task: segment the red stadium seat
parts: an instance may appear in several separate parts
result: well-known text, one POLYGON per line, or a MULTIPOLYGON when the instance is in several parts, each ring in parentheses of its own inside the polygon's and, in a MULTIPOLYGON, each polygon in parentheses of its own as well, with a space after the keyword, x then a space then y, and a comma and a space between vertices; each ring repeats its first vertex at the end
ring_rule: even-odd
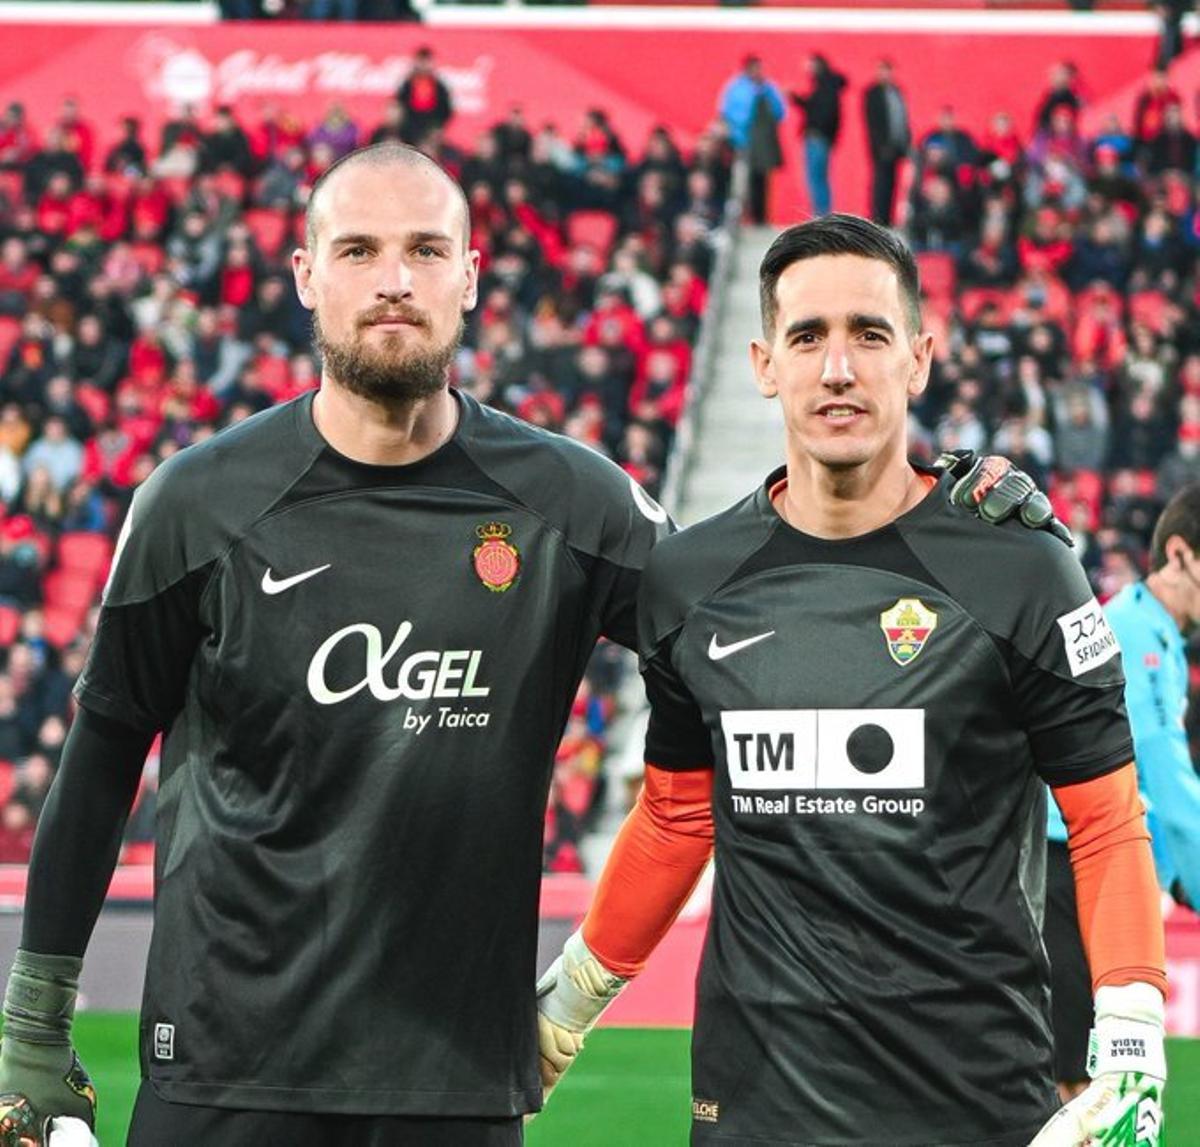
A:
POLYGON ((77 572, 89 576, 94 587, 101 585, 106 578, 113 551, 113 544, 107 536, 97 533, 79 531, 63 533, 58 541, 58 563, 61 570, 77 572))
POLYGON ((81 617, 93 603, 96 597, 98 582, 95 570, 60 568, 48 572, 43 579, 43 594, 46 607, 60 607, 67 610, 75 610, 81 617))
POLYGON ((71 644, 80 633, 86 612, 58 605, 47 605, 43 612, 44 633, 47 640, 57 649, 62 649, 71 644))
POLYGON ((13 606, 0 605, 0 647, 6 648, 12 645, 18 636, 21 628, 22 614, 21 610, 13 606))
POLYGON ((130 246, 130 252, 147 277, 151 277, 158 274, 165 267, 166 255, 164 248, 159 244, 149 241, 134 241, 130 246))
POLYGON ((617 221, 614 215, 608 212, 593 210, 572 211, 567 220, 567 233, 568 243, 572 246, 587 244, 593 246, 603 254, 606 259, 616 237, 617 229, 617 221))
POLYGON ((101 425, 108 421, 111 411, 112 402, 110 396, 99 388, 87 383, 82 383, 77 386, 74 392, 75 399, 95 425, 101 425))
POLYGON ((1143 324, 1159 334, 1164 333, 1166 326, 1168 303, 1165 295, 1158 291, 1148 290, 1132 294, 1129 299, 1129 312, 1131 321, 1143 324))
POLYGON ((14 316, 0 316, 0 374, 5 369, 13 348, 20 338, 21 334, 21 321, 14 316))
POLYGON ((922 291, 925 297, 940 310, 939 304, 948 303, 953 297, 957 283, 957 269, 953 256, 947 253, 930 251, 917 254, 916 259, 920 275, 922 291))
POLYGON ((245 200, 246 180, 242 175, 233 170, 223 169, 213 175, 213 187, 217 194, 239 205, 245 200))
POLYGON ((0 806, 4 805, 9 799, 15 787, 15 768, 11 761, 0 760, 0 806))
POLYGON ((287 213, 279 209, 271 208, 255 208, 244 213, 243 220, 251 233, 261 253, 268 258, 273 258, 279 254, 288 238, 289 224, 287 213))
POLYGON ((161 189, 176 206, 181 205, 191 191, 192 180, 185 176, 171 176, 157 179, 156 182, 161 189))
POLYGON ((10 204, 16 205, 22 201, 23 194, 24 176, 21 170, 0 170, 0 195, 8 200, 10 204))

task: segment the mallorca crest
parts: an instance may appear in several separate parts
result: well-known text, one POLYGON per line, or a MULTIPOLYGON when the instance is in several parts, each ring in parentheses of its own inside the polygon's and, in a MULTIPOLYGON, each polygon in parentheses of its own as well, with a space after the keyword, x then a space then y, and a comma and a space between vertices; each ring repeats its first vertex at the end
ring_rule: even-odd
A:
POLYGON ((472 558, 475 572, 485 587, 494 592, 504 592, 513 584, 520 570, 520 554, 516 547, 506 540, 511 534, 511 527, 504 523, 490 522, 475 528, 481 543, 473 550, 472 558))
POLYGON ((880 624, 884 634, 890 656, 901 667, 908 665, 921 652, 937 624, 937 614, 915 598, 901 598, 889 609, 880 614, 880 624))

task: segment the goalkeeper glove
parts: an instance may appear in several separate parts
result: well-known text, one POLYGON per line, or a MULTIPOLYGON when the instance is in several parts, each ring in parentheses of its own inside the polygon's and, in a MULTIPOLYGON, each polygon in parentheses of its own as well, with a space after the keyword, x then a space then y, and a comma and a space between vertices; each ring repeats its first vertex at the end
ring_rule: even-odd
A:
POLYGON ((984 521, 994 524, 1004 521, 1015 515, 1022 524, 1031 529, 1046 529, 1068 545, 1074 545, 1070 531, 1054 514, 1047 497, 1025 472, 1015 467, 1008 459, 998 455, 977 456, 971 451, 944 452, 934 463, 937 468, 949 471, 956 480, 950 491, 951 502, 978 515, 984 521))
POLYGON ((1146 983, 1133 983, 1118 987, 1102 987, 1096 992, 1095 1023, 1089 1042, 1088 1071, 1093 1083, 1054 1115, 1031 1143, 1031 1147, 1160 1147, 1162 1130, 1162 1097, 1166 1074, 1164 1042, 1164 1000, 1158 989, 1146 983))
POLYGON ((87 1123, 79 1119, 64 1116, 51 1120, 48 1147, 100 1147, 92 1133, 87 1123))
POLYGON ((583 1044, 584 1037, 628 981, 609 972, 589 950, 579 930, 567 939, 562 953, 538 981, 536 992, 538 1004, 538 1035, 541 1077, 546 1098, 573 1061, 583 1044))
POLYGON ((53 1130, 61 1137, 63 1129, 51 1129, 51 1121, 59 1115, 81 1120, 89 1129, 95 1125, 95 1091, 71 1044, 70 1036, 82 960, 75 957, 41 955, 18 949, 3 1004, 4 1029, 0 1047, 0 1147, 45 1147, 53 1130))

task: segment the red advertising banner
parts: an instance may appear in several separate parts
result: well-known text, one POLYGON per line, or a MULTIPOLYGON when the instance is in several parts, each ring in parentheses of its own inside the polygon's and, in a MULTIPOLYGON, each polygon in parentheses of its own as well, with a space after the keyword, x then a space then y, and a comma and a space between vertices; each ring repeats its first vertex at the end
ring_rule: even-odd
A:
MULTIPOLYGON (((933 125, 939 107, 950 103, 967 129, 980 132, 994 111, 1007 109, 1026 136, 1052 61, 1070 58, 1077 66, 1093 126, 1112 109, 1127 114, 1152 58, 1151 34, 994 32, 745 27, 732 20, 727 28, 573 28, 427 27, 404 25, 233 24, 202 26, 9 25, 0 39, 0 101, 24 101, 36 126, 47 126, 64 95, 77 95, 103 146, 114 137, 119 116, 138 114, 154 147, 161 122, 183 103, 194 103, 202 113, 223 102, 234 105, 242 121, 251 125, 268 105, 289 109, 314 124, 332 103, 341 103, 368 135, 408 71, 414 48, 430 43, 457 107, 450 138, 464 144, 519 102, 535 127, 549 118, 570 138, 588 107, 603 107, 635 157, 655 123, 669 124, 685 145, 712 120, 719 91, 748 51, 763 57, 766 73, 785 89, 804 86, 802 59, 818 49, 851 81, 844 98, 844 129, 832 162, 836 207, 862 211, 867 205, 867 167, 860 101, 881 54, 893 58, 918 136, 933 125)), ((798 154, 799 117, 791 110, 781 130, 787 165, 775 183, 775 217, 796 218, 807 206, 798 154)))

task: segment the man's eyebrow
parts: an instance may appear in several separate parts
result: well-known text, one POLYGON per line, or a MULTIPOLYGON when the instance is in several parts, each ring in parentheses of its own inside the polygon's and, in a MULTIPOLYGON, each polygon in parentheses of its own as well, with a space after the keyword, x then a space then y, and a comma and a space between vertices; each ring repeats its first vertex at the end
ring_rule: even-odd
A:
POLYGON ((377 243, 377 237, 366 233, 344 233, 334 237, 331 241, 331 246, 364 245, 371 245, 377 243))
POLYGON ((817 334, 823 334, 828 332, 828 324, 824 319, 816 317, 793 321, 786 329, 784 338, 789 340, 799 335, 812 333, 817 334))
POLYGON ((869 329, 878 329, 883 330, 890 334, 894 334, 895 330, 892 324, 888 319, 881 315, 865 313, 851 313, 847 318, 847 324, 852 331, 859 332, 869 329))

